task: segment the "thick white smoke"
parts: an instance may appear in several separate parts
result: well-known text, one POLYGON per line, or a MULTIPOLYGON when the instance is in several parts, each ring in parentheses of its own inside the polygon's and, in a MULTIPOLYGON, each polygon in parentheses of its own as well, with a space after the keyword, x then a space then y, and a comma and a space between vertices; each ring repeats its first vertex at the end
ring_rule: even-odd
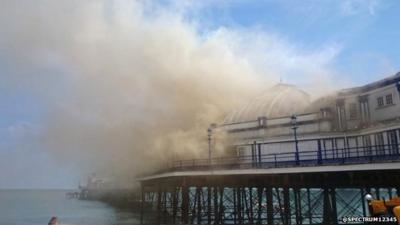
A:
POLYGON ((210 123, 220 121, 226 113, 250 97, 278 81, 282 71, 297 71, 301 74, 327 74, 324 67, 336 53, 332 48, 304 56, 295 55, 293 47, 286 48, 279 38, 255 31, 233 31, 223 28, 200 35, 196 26, 184 20, 182 16, 172 9, 166 10, 148 2, 132 1, 103 1, 99 0, 79 1, 12 1, 5 0, 0 11, 0 24, 2 28, 1 47, 11 69, 2 85, 29 90, 40 96, 40 103, 47 109, 41 131, 34 147, 48 152, 63 164, 76 164, 84 174, 94 171, 109 176, 127 178, 161 165, 169 157, 205 157, 206 147, 206 129, 210 123), (309 61, 314 61, 310 66, 302 65, 309 61))

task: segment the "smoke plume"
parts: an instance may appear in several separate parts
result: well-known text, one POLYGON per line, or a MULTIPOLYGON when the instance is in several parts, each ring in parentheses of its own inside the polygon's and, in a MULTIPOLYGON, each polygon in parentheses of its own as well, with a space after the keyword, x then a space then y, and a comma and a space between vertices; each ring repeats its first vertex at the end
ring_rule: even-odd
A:
POLYGON ((302 64, 299 73, 316 74, 328 74, 324 67, 336 53, 332 48, 301 57, 297 54, 289 59, 291 66, 279 64, 295 51, 292 47, 284 49, 285 42, 257 31, 231 31, 227 27, 203 33, 195 23, 187 21, 179 9, 158 7, 156 3, 137 1, 102 1, 98 0, 80 1, 52 1, 48 0, 32 1, 16 1, 6 0, 0 10, 0 23, 3 30, 0 40, 4 63, 7 79, 2 79, 2 88, 9 87, 31 93, 38 98, 38 102, 45 110, 42 123, 34 147, 51 154, 61 164, 73 164, 81 170, 83 175, 92 172, 125 179, 161 166, 169 158, 205 157, 207 153, 207 135, 206 130, 210 123, 221 121, 226 113, 277 81, 283 72, 298 70, 293 64, 302 64), (309 61, 316 62, 308 67, 303 64, 309 61))

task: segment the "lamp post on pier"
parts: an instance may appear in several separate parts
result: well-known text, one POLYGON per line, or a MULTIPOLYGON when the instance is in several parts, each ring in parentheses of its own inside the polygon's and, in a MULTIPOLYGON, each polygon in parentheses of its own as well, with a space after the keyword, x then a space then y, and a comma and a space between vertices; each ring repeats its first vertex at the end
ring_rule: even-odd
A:
POLYGON ((293 129, 294 133, 295 149, 295 157, 296 165, 299 165, 299 151, 298 146, 297 131, 298 127, 297 122, 297 116, 295 115, 294 114, 291 118, 291 125, 292 125, 291 129, 293 129))
POLYGON ((207 130, 208 138, 208 164, 211 165, 211 159, 212 153, 211 155, 212 149, 211 143, 212 139, 213 129, 214 129, 218 126, 216 125, 218 124, 212 123, 207 130))
POLYGON ((208 163, 210 166, 211 162, 211 142, 212 130, 210 126, 207 130, 208 136, 208 163))

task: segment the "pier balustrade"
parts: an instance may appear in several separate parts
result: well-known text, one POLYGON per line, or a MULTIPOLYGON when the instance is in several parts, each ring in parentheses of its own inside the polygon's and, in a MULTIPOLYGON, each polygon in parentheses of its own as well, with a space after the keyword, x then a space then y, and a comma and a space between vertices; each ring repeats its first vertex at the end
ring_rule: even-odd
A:
POLYGON ((232 169, 267 168, 297 167, 314 166, 333 165, 375 163, 391 162, 400 161, 400 144, 395 145, 391 144, 387 145, 377 145, 358 147, 338 148, 334 149, 314 150, 300 150, 298 160, 296 160, 296 152, 293 151, 287 152, 250 155, 245 156, 225 157, 217 157, 210 159, 201 159, 179 160, 170 163, 167 167, 157 172, 169 172, 178 171, 199 170, 222 169, 232 169))

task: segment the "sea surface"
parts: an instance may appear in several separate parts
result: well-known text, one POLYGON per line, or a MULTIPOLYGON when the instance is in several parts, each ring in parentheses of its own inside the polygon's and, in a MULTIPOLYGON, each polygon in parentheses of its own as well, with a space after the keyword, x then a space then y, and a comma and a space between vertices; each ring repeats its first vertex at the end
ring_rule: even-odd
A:
POLYGON ((71 199, 65 197, 66 190, 0 190, 0 225, 47 225, 52 216, 56 216, 60 225, 140 225, 139 216, 131 212, 118 210, 102 202, 71 199))

